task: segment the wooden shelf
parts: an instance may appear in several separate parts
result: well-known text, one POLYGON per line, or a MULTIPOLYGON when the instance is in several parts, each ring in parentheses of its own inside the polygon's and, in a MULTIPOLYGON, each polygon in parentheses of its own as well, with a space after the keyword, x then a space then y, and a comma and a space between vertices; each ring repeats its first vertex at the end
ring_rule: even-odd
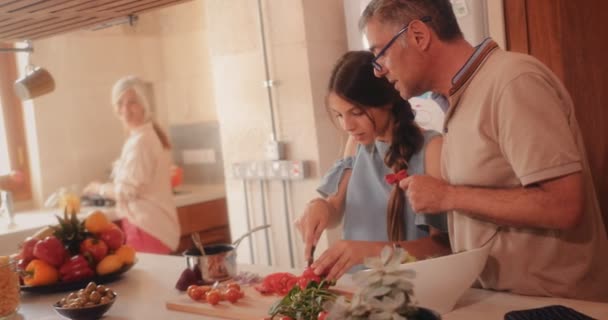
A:
POLYGON ((181 235, 179 246, 176 252, 178 254, 193 246, 191 238, 191 233, 198 232, 204 245, 208 244, 223 243, 231 243, 231 238, 227 210, 227 205, 225 197, 224 198, 203 202, 177 208, 178 214, 178 218, 180 223, 181 235))

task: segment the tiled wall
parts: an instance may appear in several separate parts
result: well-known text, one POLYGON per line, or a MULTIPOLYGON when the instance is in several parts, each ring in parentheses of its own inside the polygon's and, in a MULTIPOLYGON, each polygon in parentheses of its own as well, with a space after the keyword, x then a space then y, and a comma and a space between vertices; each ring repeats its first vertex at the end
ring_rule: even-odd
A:
MULTIPOLYGON (((156 111, 155 117, 163 129, 175 125, 217 121, 211 79, 204 18, 204 1, 196 0, 140 15, 136 26, 120 25, 96 31, 81 30, 34 41, 35 52, 32 56, 32 62, 49 70, 55 79, 56 87, 54 92, 28 102, 25 107, 28 146, 33 177, 34 203, 39 206, 49 194, 61 187, 76 184, 82 187, 92 180, 104 180, 112 162, 119 156, 125 134, 110 105, 110 93, 113 83, 122 76, 132 74, 140 76, 154 88, 156 111)), ((217 181, 217 176, 209 177, 200 174, 200 170, 188 170, 195 172, 194 180, 207 179, 217 181)), ((172 142, 177 145, 181 143, 175 137, 172 142)))
MULTIPOLYGON (((306 180, 290 182, 283 190, 281 182, 246 182, 249 202, 245 202, 243 182, 232 177, 231 163, 264 159, 264 147, 273 133, 267 92, 263 85, 265 78, 256 1, 246 0, 205 0, 207 25, 214 89, 215 102, 221 134, 231 234, 243 234, 247 229, 245 212, 249 212, 253 227, 266 221, 270 223, 271 259, 274 265, 289 267, 287 230, 291 231, 296 263, 299 267, 304 264, 300 239, 293 227, 293 222, 302 212, 307 202, 316 195, 315 191, 321 172, 327 169, 340 153, 340 134, 328 119, 324 104, 325 90, 331 68, 339 56, 347 50, 342 0, 262 0, 270 78, 278 83, 272 90, 275 121, 278 139, 287 144, 287 159, 307 160, 312 162, 312 175, 306 180)), ((266 263, 268 254, 263 236, 253 235, 256 262, 266 263)), ((238 258, 240 262, 250 262, 248 244, 239 246, 238 258)), ((326 241, 318 248, 321 252, 326 241)))
POLYGON ((212 122, 201 122, 188 124, 174 125, 170 126, 169 133, 172 144, 173 158, 176 164, 184 169, 184 184, 224 184, 224 171, 220 137, 219 123, 214 121, 212 122), (215 155, 215 159, 213 163, 185 163, 183 153, 189 150, 213 150, 215 155))

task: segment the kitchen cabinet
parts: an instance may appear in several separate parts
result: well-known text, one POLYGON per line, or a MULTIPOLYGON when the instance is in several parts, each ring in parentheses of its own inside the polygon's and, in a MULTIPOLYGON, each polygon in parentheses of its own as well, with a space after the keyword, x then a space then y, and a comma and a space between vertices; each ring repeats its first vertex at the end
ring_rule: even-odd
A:
POLYGON ((176 253, 180 254, 185 250, 193 246, 190 233, 199 232, 203 245, 217 243, 231 243, 231 238, 227 210, 226 197, 219 198, 183 206, 177 208, 178 215, 181 231, 181 236, 178 248, 176 253))

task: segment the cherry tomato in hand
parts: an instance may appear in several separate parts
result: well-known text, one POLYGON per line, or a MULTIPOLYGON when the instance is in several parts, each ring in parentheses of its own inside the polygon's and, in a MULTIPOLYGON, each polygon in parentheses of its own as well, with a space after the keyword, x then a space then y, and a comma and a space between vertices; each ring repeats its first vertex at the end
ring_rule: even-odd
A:
POLYGON ((318 313, 317 320, 325 320, 327 318, 328 312, 326 311, 322 311, 318 313))

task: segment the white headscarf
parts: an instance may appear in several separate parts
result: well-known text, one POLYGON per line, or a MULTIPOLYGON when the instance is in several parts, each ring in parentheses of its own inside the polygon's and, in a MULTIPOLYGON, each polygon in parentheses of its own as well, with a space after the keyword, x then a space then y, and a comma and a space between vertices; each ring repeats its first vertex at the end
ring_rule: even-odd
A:
POLYGON ((144 122, 148 122, 152 120, 151 101, 150 96, 145 84, 145 82, 136 76, 131 75, 122 78, 117 81, 114 85, 112 89, 112 104, 115 109, 122 94, 129 89, 133 89, 137 98, 143 109, 144 113, 144 122))

